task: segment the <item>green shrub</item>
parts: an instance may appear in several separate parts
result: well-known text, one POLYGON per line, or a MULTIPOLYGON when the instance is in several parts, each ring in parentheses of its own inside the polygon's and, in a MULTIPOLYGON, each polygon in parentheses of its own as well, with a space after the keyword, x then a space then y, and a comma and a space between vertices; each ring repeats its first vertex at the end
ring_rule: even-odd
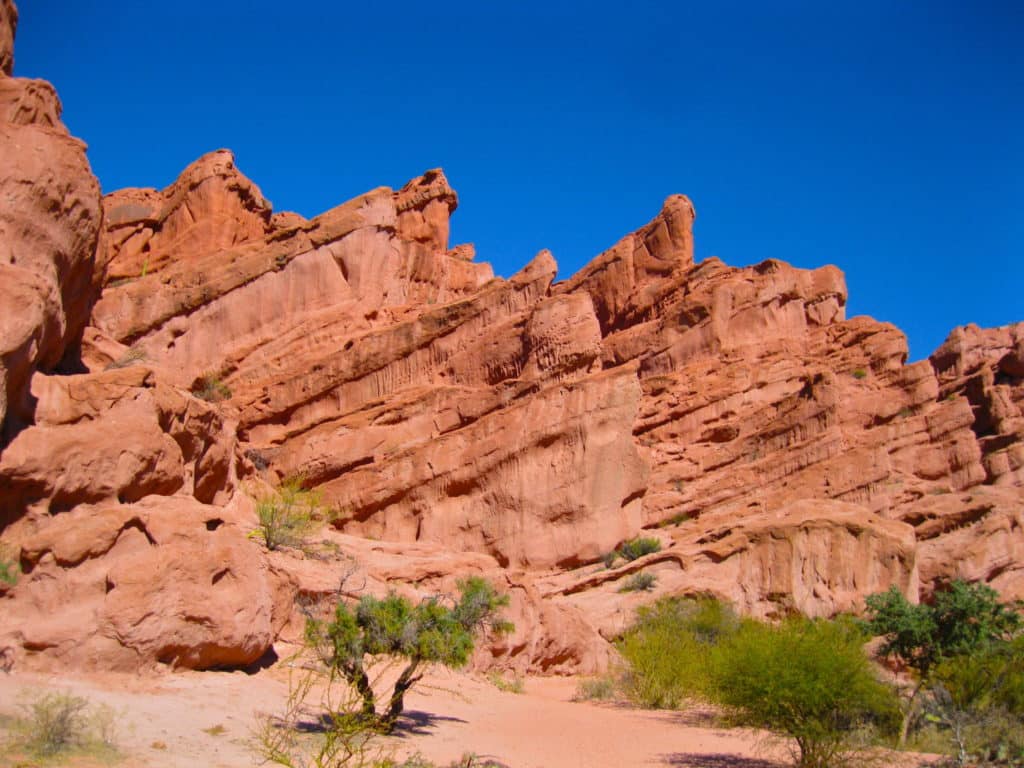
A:
MULTIPOLYGON (((672 526, 676 526, 693 519, 693 514, 688 512, 680 512, 658 523, 658 528, 667 528, 672 526)), ((681 491, 681 484, 677 483, 676 491, 681 491)))
POLYGON ((924 705, 927 721, 939 727, 954 748, 958 765, 964 765, 970 760, 982 763, 1024 765, 1024 636, 1010 641, 998 641, 990 643, 968 655, 956 656, 940 661, 933 670, 924 705))
POLYGON ((65 692, 32 692, 24 695, 21 707, 23 715, 15 720, 12 740, 6 745, 11 753, 21 753, 48 762, 60 756, 73 753, 104 759, 116 756, 116 735, 119 713, 106 705, 92 706, 87 699, 65 692))
POLYGON ((637 620, 615 645, 626 663, 622 686, 625 694, 635 703, 648 708, 677 708, 684 700, 706 695, 710 684, 709 672, 712 646, 739 630, 740 622, 729 607, 710 599, 665 598, 648 607, 639 609, 637 620))
POLYGON ((656 581, 656 577, 654 574, 640 571, 634 574, 627 579, 619 591, 623 593, 652 590, 656 581))
POLYGON ((855 730, 867 723, 891 728, 899 716, 893 692, 877 679, 862 649, 863 635, 850 622, 820 621, 792 618, 776 627, 749 621, 717 648, 713 665, 711 692, 714 700, 726 707, 735 723, 772 730, 792 738, 796 744, 794 755, 800 768, 828 768, 859 759, 852 737, 855 730))
POLYGON ((602 700, 612 699, 616 693, 616 681, 609 675, 601 677, 586 678, 579 681, 576 691, 573 696, 573 701, 602 700))
POLYGON ((656 553, 661 550, 661 542, 656 538, 645 538, 639 537, 626 542, 619 547, 618 552, 619 556, 628 561, 632 561, 648 554, 656 553))
POLYGON ((79 745, 84 741, 87 722, 84 714, 89 704, 86 699, 66 693, 51 692, 40 695, 30 700, 26 707, 29 733, 26 745, 31 751, 42 756, 51 756, 79 745))
POLYGON ((315 491, 304 489, 302 476, 286 479, 275 492, 257 499, 256 510, 260 525, 255 532, 264 542, 268 549, 275 550, 283 546, 300 546, 315 523, 315 518, 321 507, 320 495, 315 491))
POLYGON ((5 584, 13 587, 17 582, 20 571, 20 567, 14 556, 5 545, 0 545, 0 584, 5 584))
POLYGON ((853 370, 852 375, 855 379, 860 380, 866 378, 867 374, 866 369, 862 368, 858 368, 853 370))
POLYGON ((502 692, 521 694, 525 692, 525 685, 522 676, 518 674, 513 674, 512 678, 507 678, 498 671, 493 671, 488 676, 489 682, 502 692))
POLYGON ((606 568, 611 569, 619 557, 619 553, 615 551, 611 551, 602 556, 602 562, 606 568))
POLYGON ((224 383, 219 375, 214 373, 206 373, 195 381, 191 387, 191 391, 194 396, 202 400, 209 402, 220 402, 231 398, 232 393, 229 387, 224 383))

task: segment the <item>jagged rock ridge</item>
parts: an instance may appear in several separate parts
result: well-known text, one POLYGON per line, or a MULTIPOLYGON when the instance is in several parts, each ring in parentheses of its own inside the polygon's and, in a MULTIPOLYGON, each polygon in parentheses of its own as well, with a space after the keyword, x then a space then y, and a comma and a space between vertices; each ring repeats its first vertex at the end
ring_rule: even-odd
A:
POLYGON ((0 584, 5 619, 0 641, 16 664, 132 668, 156 662, 200 668, 249 664, 302 628, 294 597, 331 593, 339 587, 426 594, 450 589, 460 574, 483 574, 511 593, 517 632, 481 653, 478 663, 547 671, 594 671, 637 604, 664 594, 713 593, 763 617, 794 609, 821 615, 858 607, 865 594, 896 584, 914 598, 956 575, 988 581, 1009 597, 1024 597, 1024 324, 998 329, 958 328, 930 360, 908 365, 905 337, 892 325, 845 316, 846 286, 837 267, 803 271, 776 260, 736 269, 714 259, 693 263, 694 208, 686 196, 671 196, 655 218, 562 283, 551 253, 541 252, 511 279, 496 278, 468 245, 448 247, 449 219, 459 200, 439 169, 394 190, 380 187, 310 220, 274 210, 225 149, 201 157, 166 190, 128 189, 101 197, 80 145, 59 124, 59 103, 49 84, 9 78, 14 11, 0 3, 0 91, 7 121, 0 153, 4 189, 35 190, 0 216, 8 249, 0 266, 6 319, 0 328, 5 439, 0 458, 0 542, 15 552, 24 572, 16 587, 0 584), (321 492, 336 527, 311 554, 266 551, 248 536, 255 525, 252 497, 294 474, 321 492), (642 531, 661 539, 664 550, 610 570, 600 556, 642 531), (659 576, 655 592, 641 597, 617 592, 624 579, 641 568, 659 576), (213 380, 224 399, 207 403, 203 388, 213 380))

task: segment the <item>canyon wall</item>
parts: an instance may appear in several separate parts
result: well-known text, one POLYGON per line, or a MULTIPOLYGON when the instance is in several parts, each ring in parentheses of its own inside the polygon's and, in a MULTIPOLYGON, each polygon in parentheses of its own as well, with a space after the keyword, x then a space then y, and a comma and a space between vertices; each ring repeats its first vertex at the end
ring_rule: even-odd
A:
POLYGON ((847 285, 836 266, 804 271, 774 259, 743 269, 693 257, 695 209, 685 196, 670 196, 655 217, 563 282, 552 254, 542 251, 506 280, 475 259, 474 246, 447 242, 458 198, 442 171, 431 170, 396 190, 381 186, 312 219, 276 211, 223 149, 198 158, 167 189, 125 189, 101 197, 81 143, 67 134, 53 87, 11 76, 16 10, 8 0, 0 4, 0 186, 9 202, 0 214, 0 421, 0 554, 20 567, 17 584, 0 583, 0 650, 8 665, 132 669, 159 663, 196 668, 237 667, 267 659, 273 644, 301 636, 301 599, 396 590, 414 597, 452 591, 460 575, 482 574, 511 595, 515 634, 491 641, 474 663, 545 672, 594 672, 608 662, 609 641, 631 621, 636 607, 668 594, 714 594, 757 616, 828 615, 861 607, 865 595, 896 585, 915 601, 955 577, 986 581, 1008 598, 1024 598, 1024 328, 957 328, 929 360, 908 364, 906 339, 893 325, 846 315, 847 285), (303 547, 268 551, 258 540, 254 501, 289 477, 320 494, 322 528, 303 547), (638 534, 660 539, 662 551, 606 568, 601 556, 638 534), (658 577, 651 593, 621 593, 624 582, 640 570, 658 577))

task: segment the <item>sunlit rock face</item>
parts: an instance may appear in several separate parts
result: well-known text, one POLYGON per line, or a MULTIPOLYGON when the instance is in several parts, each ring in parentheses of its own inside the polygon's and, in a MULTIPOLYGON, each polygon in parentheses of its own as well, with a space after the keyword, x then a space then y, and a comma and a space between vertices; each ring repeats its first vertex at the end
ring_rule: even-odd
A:
POLYGON ((300 639, 302 622, 295 600, 396 590, 415 598, 453 591, 460 576, 483 575, 511 594, 515 634, 486 642, 473 663, 544 672, 595 672, 608 663, 609 641, 631 621, 637 606, 667 594, 714 594, 755 616, 828 615, 861 607, 865 595, 896 585, 913 599, 956 577, 987 581, 1008 597, 1024 597, 1024 326, 956 329, 929 360, 907 365, 907 343, 898 328, 863 317, 846 318, 846 280, 835 266, 803 271, 775 259, 741 269, 694 257, 694 207, 686 196, 671 196, 651 221, 560 283, 553 255, 543 250, 510 278, 496 278, 471 245, 447 242, 458 198, 441 170, 430 170, 397 190, 379 187, 312 219, 274 210, 225 149, 200 157, 167 189, 126 189, 101 197, 81 143, 67 135, 52 86, 10 77, 15 10, 0 1, 0 181, 7 201, 0 215, 0 361, 0 414, 5 428, 0 463, 0 545, 22 568, 16 586, 0 582, 0 648, 10 648, 17 666, 132 669, 156 663, 198 668, 245 666, 263 658, 274 642, 300 639), (267 552, 258 539, 254 500, 290 476, 320 494, 322 527, 308 549, 267 552), (659 539, 661 551, 605 569, 601 556, 638 534, 659 539), (619 591, 638 570, 658 577, 649 594, 619 591))

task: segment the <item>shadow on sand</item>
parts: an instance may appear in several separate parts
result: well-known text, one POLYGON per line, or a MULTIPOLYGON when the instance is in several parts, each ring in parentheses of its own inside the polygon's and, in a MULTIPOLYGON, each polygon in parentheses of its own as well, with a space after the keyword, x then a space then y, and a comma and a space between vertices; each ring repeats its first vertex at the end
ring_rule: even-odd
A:
POLYGON ((404 737, 410 735, 424 735, 439 722, 447 722, 466 723, 467 721, 455 717, 439 715, 432 713, 416 710, 405 710, 400 717, 391 736, 404 737))
POLYGON ((761 759, 745 757, 737 755, 719 754, 684 753, 672 753, 661 756, 663 764, 677 768, 782 768, 782 764, 761 759))
MULTIPOLYGON (((439 722, 451 722, 466 723, 463 719, 447 716, 443 716, 421 711, 412 710, 403 712, 390 736, 395 737, 404 737, 410 735, 424 735, 439 722)), ((294 727, 298 731, 304 733, 324 733, 333 725, 329 715, 324 714, 314 718, 303 719, 296 723, 294 727)))

